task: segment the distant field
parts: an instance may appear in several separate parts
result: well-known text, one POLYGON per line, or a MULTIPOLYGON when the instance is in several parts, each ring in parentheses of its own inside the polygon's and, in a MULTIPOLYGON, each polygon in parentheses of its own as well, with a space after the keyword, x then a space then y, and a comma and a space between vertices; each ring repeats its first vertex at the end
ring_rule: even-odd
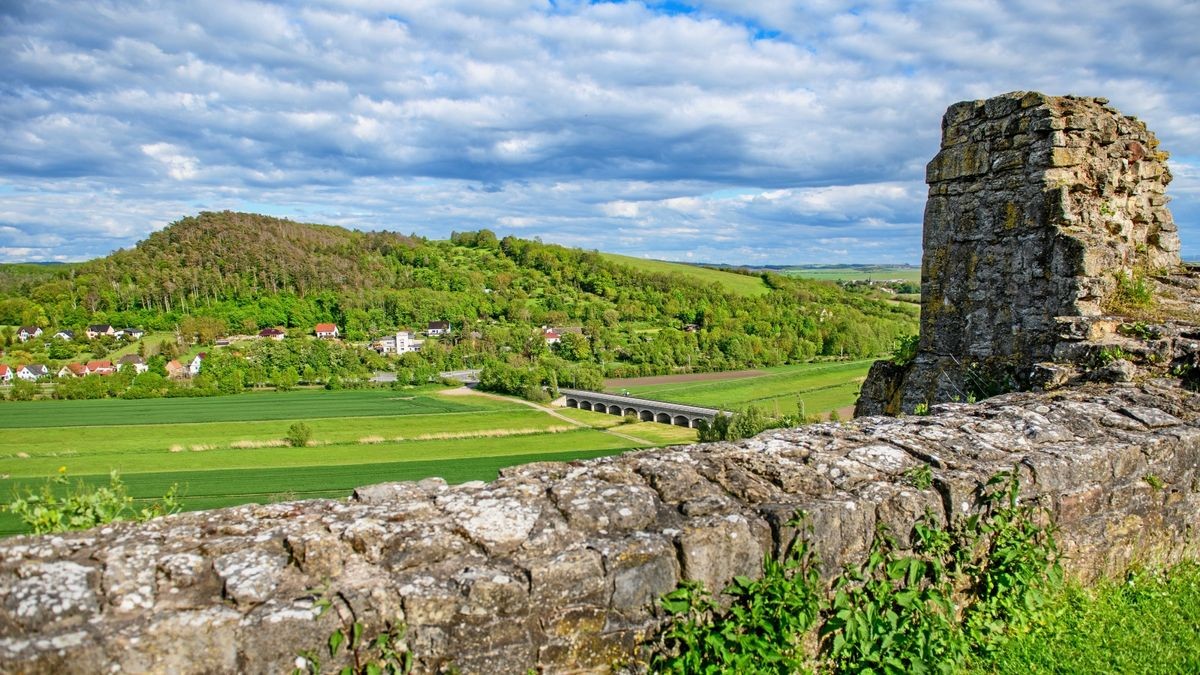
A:
MULTIPOLYGON (((0 404, 0 503, 20 485, 38 484, 65 465, 70 476, 103 483, 111 469, 118 469, 136 498, 160 497, 173 482, 183 486, 187 510, 313 496, 346 496, 353 487, 382 481, 416 479, 437 475, 453 482, 494 478, 499 467, 534 461, 591 457, 643 446, 637 442, 595 429, 577 427, 515 402, 475 396, 443 397, 430 390, 412 392, 371 390, 269 393, 195 399, 44 401, 0 404), (295 420, 303 420, 313 431, 313 446, 295 448, 282 443, 288 428, 295 420)), ((0 533, 17 531, 19 524, 12 516, 1 515, 0 533)))
POLYGON ((732 293, 751 297, 766 294, 769 289, 760 277, 749 276, 686 264, 644 259, 608 253, 600 253, 602 257, 613 262, 633 267, 647 272, 668 274, 672 273, 679 274, 711 283, 716 282, 732 293))
POLYGON ((798 400, 803 400, 806 414, 823 413, 854 405, 862 382, 873 360, 862 360, 846 362, 827 362, 786 366, 764 369, 761 374, 736 379, 699 381, 646 385, 612 386, 607 390, 616 393, 626 389, 631 395, 660 400, 733 410, 752 404, 776 414, 796 413, 798 400))
POLYGON ((505 405, 485 398, 466 400, 434 396, 428 391, 363 390, 332 392, 321 390, 302 390, 289 392, 262 392, 216 397, 128 400, 112 399, 65 401, 46 400, 4 403, 0 409, 0 428, 69 426, 175 424, 194 422, 313 419, 318 418, 386 416, 438 413, 469 413, 505 405))
POLYGON ((798 267, 781 270, 782 274, 808 279, 832 281, 893 280, 898 280, 916 282, 920 281, 920 267, 892 266, 880 266, 863 267, 822 267, 816 268, 798 267))

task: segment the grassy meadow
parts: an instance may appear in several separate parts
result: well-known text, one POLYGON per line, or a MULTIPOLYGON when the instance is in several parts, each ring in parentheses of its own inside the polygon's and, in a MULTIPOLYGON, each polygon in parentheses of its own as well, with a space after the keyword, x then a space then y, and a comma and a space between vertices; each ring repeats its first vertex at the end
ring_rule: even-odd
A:
POLYGON ((646 259, 607 253, 600 253, 604 259, 620 264, 626 265, 645 272, 664 274, 678 274, 700 280, 707 283, 718 283, 729 292, 749 297, 766 294, 769 289, 760 277, 743 275, 715 269, 686 264, 646 259))
POLYGON ((607 390, 614 393, 628 391, 630 395, 658 400, 734 410, 753 404, 772 414, 796 413, 798 400, 803 400, 806 414, 826 413, 854 405, 863 381, 874 359, 866 360, 810 363, 762 369, 761 374, 733 379, 700 380, 643 385, 612 386, 607 390))
POLYGON ((919 282, 921 270, 919 266, 864 265, 863 266, 829 267, 820 266, 814 267, 793 267, 779 271, 785 275, 808 279, 828 281, 860 281, 873 280, 877 281, 892 280, 919 282))
MULTIPOLYGON (((386 481, 441 476, 452 482, 493 479, 501 467, 535 461, 559 461, 598 456, 653 444, 673 430, 636 436, 645 442, 574 424, 521 404, 484 396, 443 396, 433 390, 302 391, 191 399, 52 401, 11 402, 0 405, 0 503, 23 486, 36 486, 65 466, 70 477, 97 484, 106 482, 109 470, 118 470, 134 498, 158 498, 175 482, 182 488, 184 507, 189 510, 308 497, 344 497, 356 486, 386 481), (284 441, 289 425, 301 420, 312 429, 312 440, 307 447, 292 447, 284 441)), ((12 515, 0 514, 0 534, 20 531, 21 525, 12 515)))

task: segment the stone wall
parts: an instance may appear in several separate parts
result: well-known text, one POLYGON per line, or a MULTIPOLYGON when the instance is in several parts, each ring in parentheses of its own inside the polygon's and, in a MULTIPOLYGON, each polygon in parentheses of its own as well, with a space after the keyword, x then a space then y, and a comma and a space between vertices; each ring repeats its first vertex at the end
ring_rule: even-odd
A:
POLYGON ((866 386, 857 414, 912 412, 915 406, 965 398, 983 387, 971 378, 1013 380, 1009 386, 1026 387, 1040 385, 1033 364, 1063 360, 1062 341, 1079 341, 1063 327, 1074 319, 1100 317, 1109 312, 1119 278, 1149 277, 1179 270, 1179 241, 1164 191, 1171 177, 1156 138, 1141 122, 1110 107, 1104 98, 1051 97, 1036 93, 1015 92, 984 101, 967 101, 950 106, 944 117, 941 150, 927 167, 928 197, 924 219, 921 335, 916 362, 902 370, 881 364, 866 386))
POLYGON ((507 673, 605 671, 614 663, 628 662, 660 622, 654 601, 686 578, 720 589, 736 574, 756 575, 764 555, 777 553, 795 534, 784 525, 799 508, 811 515, 813 541, 827 574, 863 555, 880 520, 906 540, 913 521, 928 509, 944 517, 971 512, 981 483, 997 471, 1019 467, 1026 497, 1046 504, 1056 519, 1069 570, 1084 577, 1123 569, 1133 559, 1173 560, 1194 551, 1200 508, 1200 399, 1171 380, 1079 388, 1050 395, 1013 394, 973 406, 950 403, 927 417, 867 419, 770 432, 748 441, 636 453, 570 464, 534 464, 508 470, 496 482, 448 486, 438 479, 361 488, 350 501, 318 500, 187 514, 65 535, 11 538, 0 544, 0 672, 288 672, 299 650, 320 648, 334 628, 359 620, 373 632, 389 621, 404 621, 419 672, 507 673), (902 476, 920 463, 933 467, 934 485, 919 491, 902 476), (316 597, 331 598, 334 609, 317 618, 316 597))

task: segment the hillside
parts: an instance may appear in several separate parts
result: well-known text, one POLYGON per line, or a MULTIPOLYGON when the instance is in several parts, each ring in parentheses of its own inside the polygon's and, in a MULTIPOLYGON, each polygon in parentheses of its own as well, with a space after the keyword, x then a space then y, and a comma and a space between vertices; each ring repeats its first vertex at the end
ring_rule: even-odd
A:
POLYGON ((770 290, 759 275, 747 275, 725 270, 702 266, 641 258, 609 253, 601 253, 603 258, 612 262, 650 273, 665 274, 677 274, 707 283, 716 283, 729 292, 751 297, 765 294, 770 290))
POLYGON ((456 335, 425 357, 435 366, 458 367, 497 357, 537 360, 546 350, 539 326, 580 327, 554 351, 563 360, 599 365, 607 376, 623 376, 777 365, 823 356, 862 357, 889 351, 897 337, 916 332, 915 311, 884 302, 869 289, 844 290, 833 284, 793 279, 767 273, 757 277, 607 255, 480 232, 455 233, 448 242, 384 232, 361 232, 243 213, 220 212, 184 218, 129 249, 67 268, 29 271, 28 266, 0 266, 0 325, 30 325, 77 329, 94 322, 172 332, 189 318, 203 317, 223 331, 248 333, 272 325, 308 332, 316 322, 334 321, 350 341, 362 341, 399 329, 422 329, 430 321, 449 321, 456 335))

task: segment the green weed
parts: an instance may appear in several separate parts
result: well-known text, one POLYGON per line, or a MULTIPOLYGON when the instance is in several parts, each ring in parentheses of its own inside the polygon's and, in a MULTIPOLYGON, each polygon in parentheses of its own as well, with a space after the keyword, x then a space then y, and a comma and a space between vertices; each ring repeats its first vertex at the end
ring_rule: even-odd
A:
MULTIPOLYGON (((299 652, 292 675, 322 675, 322 656, 337 660, 348 660, 349 664, 337 670, 338 675, 403 675, 412 671, 413 659, 405 640, 406 626, 402 623, 389 623, 371 639, 366 636, 366 627, 363 623, 356 621, 349 625, 336 628, 328 637, 324 650, 307 649, 299 652)), ((315 618, 320 618, 332 605, 323 589, 314 604, 319 609, 315 618)))
MULTIPOLYGON (((799 538, 780 564, 767 559, 761 580, 737 579, 725 592, 732 600, 729 611, 721 612, 702 587, 687 582, 660 602, 673 619, 661 637, 651 667, 663 672, 791 672, 819 670, 842 673, 955 673, 976 662, 983 663, 1011 640, 1028 634, 1038 623, 1049 593, 1062 585, 1055 540, 1041 510, 1018 501, 1019 486, 1014 472, 1005 472, 992 477, 980 491, 981 512, 942 528, 934 515, 927 513, 913 528, 913 551, 901 552, 885 527, 880 527, 864 562, 833 579, 833 599, 825 601, 815 566, 816 554, 799 538), (820 662, 813 662, 799 649, 807 633, 819 624, 820 662)), ((913 482, 933 482, 924 472, 911 471, 913 482)))
POLYGON ((80 480, 73 484, 69 481, 65 466, 60 468, 58 474, 47 479, 40 489, 27 488, 22 492, 16 492, 12 501, 0 508, 17 516, 32 533, 39 534, 86 529, 119 520, 143 521, 158 516, 177 512, 181 509, 178 484, 173 484, 161 499, 136 508, 134 499, 115 470, 110 473, 108 485, 94 486, 80 480))
MULTIPOLYGON (((733 599, 727 612, 721 612, 706 590, 697 582, 687 582, 661 599, 660 604, 672 618, 672 623, 662 635, 651 668, 656 673, 795 673, 809 670, 802 642, 805 634, 816 624, 821 606, 819 576, 811 549, 806 541, 797 536, 781 562, 769 556, 764 561, 764 574, 759 580, 737 577, 725 593, 733 599)), ((791 526, 801 526, 801 519, 791 520, 791 526)))

